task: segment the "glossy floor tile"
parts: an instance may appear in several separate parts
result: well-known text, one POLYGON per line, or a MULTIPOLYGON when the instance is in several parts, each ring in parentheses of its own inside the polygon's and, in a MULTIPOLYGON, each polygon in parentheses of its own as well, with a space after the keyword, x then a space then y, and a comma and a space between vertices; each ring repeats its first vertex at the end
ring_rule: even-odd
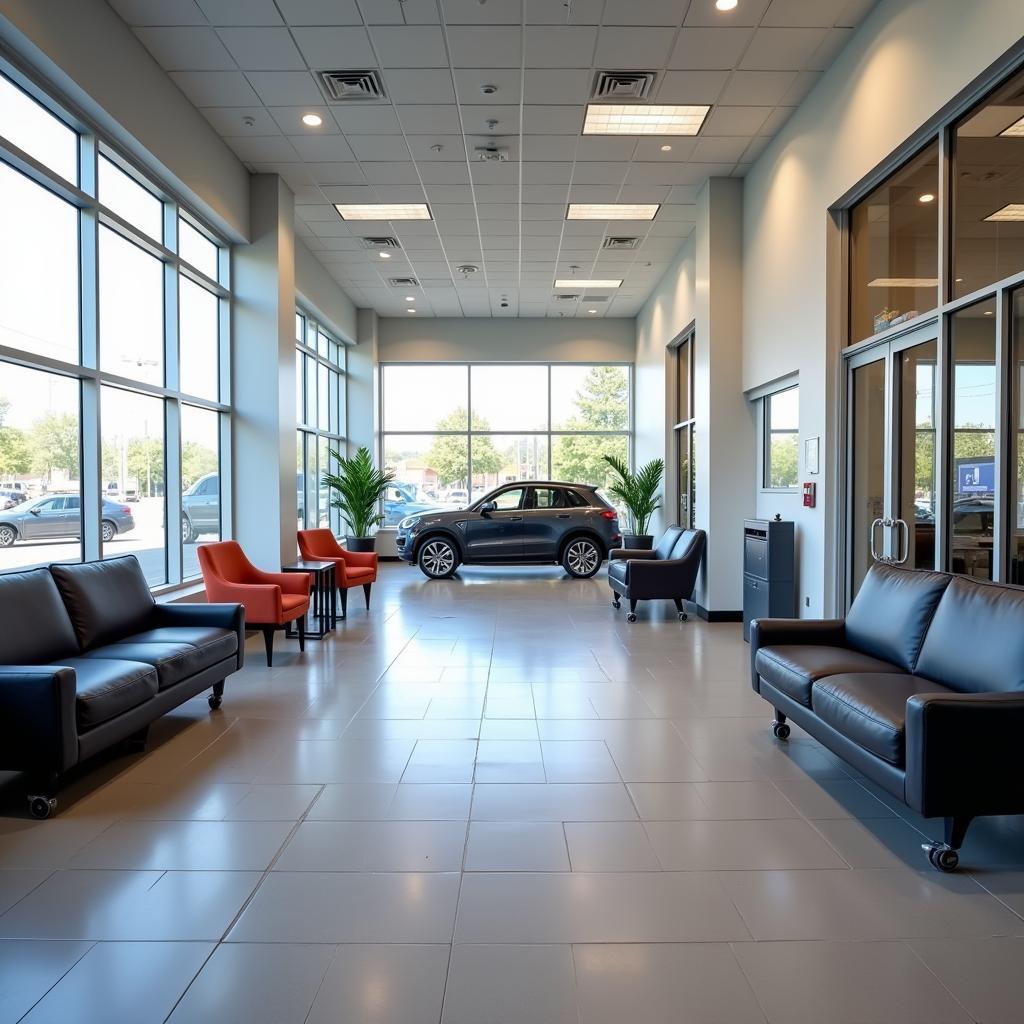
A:
POLYGON ((1024 822, 1017 818, 977 822, 963 851, 961 875, 941 877, 926 864, 919 844, 939 832, 796 728, 787 744, 770 734, 771 709, 750 691, 748 650, 736 625, 676 620, 674 609, 652 603, 635 625, 610 608, 606 579, 572 583, 555 569, 471 569, 448 581, 429 583, 413 567, 385 564, 368 614, 357 601, 334 635, 299 654, 293 641, 280 641, 276 667, 267 669, 254 636, 244 670, 228 680, 223 708, 211 715, 203 694, 154 723, 145 753, 112 752, 66 789, 58 818, 40 823, 25 816, 17 781, 0 776, 0 1022, 172 1022, 176 1024, 815 1024, 1017 1023, 1024 994, 1024 822))

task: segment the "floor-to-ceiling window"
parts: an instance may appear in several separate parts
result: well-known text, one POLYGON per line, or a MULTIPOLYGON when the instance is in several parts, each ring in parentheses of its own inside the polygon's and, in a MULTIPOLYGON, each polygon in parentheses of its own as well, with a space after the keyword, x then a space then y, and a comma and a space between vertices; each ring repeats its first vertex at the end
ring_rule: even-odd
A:
POLYGON ((631 370, 625 364, 504 364, 490 363, 400 364, 384 364, 381 375, 383 464, 397 475, 384 501, 385 525, 395 526, 406 514, 441 505, 466 505, 501 483, 523 479, 552 479, 606 485, 610 470, 603 456, 615 455, 628 462, 631 456, 631 370))
POLYGON ((220 455, 230 435, 230 398, 228 391, 229 258, 226 247, 154 180, 141 173, 84 122, 42 93, 11 67, 0 67, 0 572, 63 561, 136 555, 151 586, 179 583, 198 574, 194 542, 222 536, 229 504, 220 481, 220 455))
POLYGON ((331 452, 347 456, 346 375, 346 347, 311 315, 299 310, 295 315, 296 339, 296 403, 298 426, 296 450, 297 489, 296 494, 298 528, 330 527, 337 534, 343 529, 338 511, 330 506, 331 493, 322 483, 323 472, 334 472, 338 465, 331 452))
POLYGON ((693 365, 695 345, 692 330, 681 342, 670 350, 674 373, 675 414, 674 419, 676 493, 678 497, 678 522, 687 529, 695 526, 696 499, 696 478, 694 462, 694 384, 693 365))

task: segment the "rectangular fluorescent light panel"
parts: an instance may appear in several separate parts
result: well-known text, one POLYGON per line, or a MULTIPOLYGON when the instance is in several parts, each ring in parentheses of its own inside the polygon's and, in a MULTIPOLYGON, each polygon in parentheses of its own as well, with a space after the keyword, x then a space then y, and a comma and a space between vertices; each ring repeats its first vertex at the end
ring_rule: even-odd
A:
POLYGON ((1022 117, 998 134, 1004 137, 1024 137, 1024 117, 1022 117))
POLYGON ((938 279, 934 278, 876 278, 869 282, 867 286, 875 288, 937 288, 939 283, 938 279))
POLYGON ((583 130, 583 135, 628 135, 635 136, 648 135, 693 136, 698 134, 710 110, 709 105, 658 105, 636 104, 625 105, 605 104, 588 104, 583 130))
POLYGON ((1024 221, 1024 203, 1010 203, 983 219, 988 222, 1017 222, 1024 221))
POLYGON ((566 220, 653 220, 660 208, 660 204, 607 204, 569 203, 566 220))
POLYGON ((413 204, 335 204, 335 208, 344 220, 363 220, 386 221, 409 220, 432 220, 427 204, 411 203, 413 204))
POLYGON ((597 280, 589 279, 556 279, 554 287, 559 288, 598 289, 621 287, 622 279, 597 280))

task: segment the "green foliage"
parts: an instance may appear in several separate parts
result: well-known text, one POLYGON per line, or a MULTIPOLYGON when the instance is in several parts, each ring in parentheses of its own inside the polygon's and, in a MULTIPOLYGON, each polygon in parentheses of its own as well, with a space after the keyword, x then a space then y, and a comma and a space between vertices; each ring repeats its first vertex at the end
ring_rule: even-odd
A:
POLYGON ((369 450, 364 446, 351 458, 345 457, 335 450, 330 450, 330 458, 336 462, 339 471, 335 474, 326 472, 322 474, 322 484, 331 490, 331 506, 340 510, 342 518, 352 531, 352 535, 360 538, 369 536, 372 529, 384 521, 384 516, 378 512, 378 505, 388 485, 394 478, 394 472, 379 470, 373 465, 369 450))
MULTIPOLYGON (((427 457, 427 463, 438 475, 438 481, 442 486, 458 483, 468 482, 467 448, 464 436, 436 436, 427 457)), ((497 450, 489 437, 473 437, 473 473, 498 473, 506 460, 497 450)), ((466 431, 468 423, 468 415, 465 408, 459 408, 436 423, 435 429, 439 431, 466 431)), ((489 421, 474 414, 472 425, 472 431, 486 431, 490 430, 489 421)))
MULTIPOLYGON (((556 423, 555 428, 579 431, 592 430, 615 431, 628 429, 628 375, 624 367, 598 366, 590 370, 575 398, 578 414, 563 422, 556 423)), ((605 456, 612 455, 624 461, 628 458, 627 437, 611 437, 576 435, 553 438, 552 473, 556 479, 590 483, 607 487, 613 477, 605 456)))
POLYGON ((32 452, 32 472, 47 479, 53 471, 61 471, 67 474, 69 479, 77 479, 79 474, 79 426, 77 417, 71 414, 48 413, 33 424, 29 435, 32 452))
POLYGON ((615 473, 617 480, 610 488, 610 492, 622 502, 628 511, 632 530, 635 535, 645 535, 654 512, 662 506, 658 493, 664 471, 664 459, 655 459, 643 466, 635 473, 630 471, 625 461, 615 456, 605 456, 605 461, 615 473))
POLYGON ((24 432, 17 428, 0 425, 0 476, 15 476, 27 474, 31 470, 32 460, 32 455, 30 446, 24 432))
POLYGON ((194 442, 185 442, 182 447, 182 488, 186 489, 196 482, 199 478, 218 469, 218 461, 217 452, 204 445, 194 442))
POLYGON ((771 438, 770 453, 770 469, 768 486, 774 488, 795 488, 798 483, 798 439, 796 434, 777 434, 771 438))

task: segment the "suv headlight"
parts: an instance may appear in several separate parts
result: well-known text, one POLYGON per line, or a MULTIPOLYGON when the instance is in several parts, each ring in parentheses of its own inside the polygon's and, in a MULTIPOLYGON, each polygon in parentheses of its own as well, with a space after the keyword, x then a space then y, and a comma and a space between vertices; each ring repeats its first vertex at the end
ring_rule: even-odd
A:
POLYGON ((406 517, 399 522, 399 529, 407 530, 411 530, 420 522, 419 517, 414 515, 406 517))

